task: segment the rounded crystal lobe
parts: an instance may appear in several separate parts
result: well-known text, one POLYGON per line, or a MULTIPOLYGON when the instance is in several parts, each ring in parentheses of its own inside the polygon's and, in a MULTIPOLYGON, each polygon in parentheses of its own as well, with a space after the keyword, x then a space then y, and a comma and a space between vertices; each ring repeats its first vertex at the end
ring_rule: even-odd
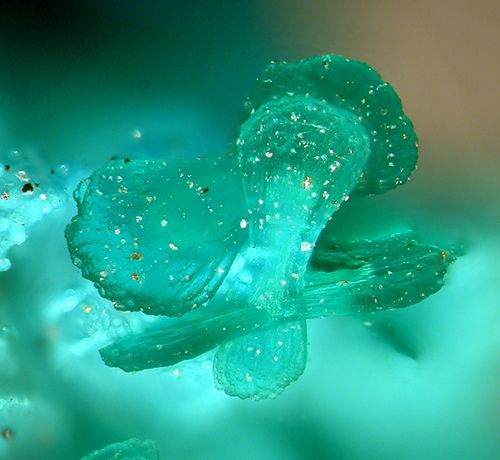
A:
POLYGON ((253 91, 246 105, 249 115, 267 102, 289 96, 301 95, 319 99, 355 115, 366 129, 369 136, 371 153, 356 191, 362 193, 381 193, 407 181, 415 167, 418 153, 417 138, 411 121, 404 112, 399 97, 392 87, 370 66, 363 62, 335 55, 323 55, 309 58, 295 62, 271 62, 257 81, 253 91))
POLYGON ((197 159, 190 161, 131 161, 117 160, 96 171, 90 178, 83 181, 75 193, 79 212, 65 231, 71 255, 75 264, 81 268, 84 276, 94 282, 102 296, 112 300, 118 308, 126 310, 139 310, 149 314, 172 316, 179 316, 206 303, 223 281, 247 233, 239 224, 246 214, 239 179, 232 168, 233 159, 226 157, 217 159, 197 159))

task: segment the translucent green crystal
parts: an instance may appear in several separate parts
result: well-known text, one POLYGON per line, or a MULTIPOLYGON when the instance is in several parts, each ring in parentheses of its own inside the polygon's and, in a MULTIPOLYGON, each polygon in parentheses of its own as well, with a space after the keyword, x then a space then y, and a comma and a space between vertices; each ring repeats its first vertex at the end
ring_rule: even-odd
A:
POLYGON ((133 438, 126 441, 118 443, 114 443, 91 453, 82 458, 82 460, 116 460, 120 459, 127 460, 159 460, 159 455, 155 444, 153 441, 147 440, 143 441, 138 439, 133 438))
POLYGON ((413 232, 394 235, 384 240, 337 241, 331 240, 319 245, 311 261, 310 269, 307 273, 304 292, 300 299, 298 310, 305 317, 313 317, 344 314, 363 313, 407 307, 421 301, 441 288, 443 284, 443 280, 449 266, 455 259, 453 252, 419 242, 413 232))
POLYGON ((149 314, 179 316, 206 303, 221 284, 239 249, 245 234, 239 223, 246 214, 239 177, 234 172, 235 161, 226 155, 225 158, 163 161, 140 161, 116 160, 95 172, 89 179, 82 182, 75 194, 78 205, 78 215, 67 228, 66 235, 74 263, 81 268, 84 276, 94 282, 102 296, 112 300, 118 308, 126 310, 139 310, 149 314))
POLYGON ((250 308, 245 304, 241 305, 221 301, 221 303, 211 303, 209 307, 199 309, 179 319, 173 324, 160 324, 154 327, 148 328, 143 332, 127 335, 100 350, 101 356, 106 364, 113 367, 119 367, 128 372, 132 372, 150 368, 169 366, 190 358, 197 356, 221 344, 233 339, 238 338, 250 331, 264 327, 269 324, 270 317, 264 309, 250 308))
POLYGON ((280 324, 268 330, 258 330, 235 340, 224 343, 217 351, 214 362, 214 374, 217 386, 230 395, 244 398, 262 399, 276 396, 291 383, 301 376, 306 366, 307 354, 306 350, 307 344, 306 321, 301 321, 280 324))
POLYGON ((392 87, 380 77, 376 71, 366 63, 333 55, 327 55, 309 58, 296 62, 272 62, 258 79, 252 94, 246 104, 249 115, 263 104, 271 100, 278 100, 286 96, 306 95, 323 100, 341 109, 355 114, 370 138, 371 154, 356 191, 367 193, 378 193, 383 192, 407 181, 415 166, 417 159, 417 138, 410 120, 403 111, 400 99, 392 87))
POLYGON ((165 161, 118 160, 106 165, 82 183, 75 194, 79 210, 66 232, 73 261, 98 288, 101 295, 112 300, 117 308, 167 316, 184 316, 174 321, 160 320, 144 330, 121 338, 100 350, 104 362, 129 372, 175 364, 218 347, 214 362, 215 384, 229 395, 257 399, 276 396, 304 372, 307 353, 306 319, 328 316, 372 312, 400 308, 415 304, 438 290, 454 255, 449 251, 420 242, 414 233, 389 234, 385 239, 343 241, 323 230, 335 211, 354 193, 379 193, 406 182, 416 163, 416 135, 394 90, 367 64, 335 56, 322 56, 294 63, 273 63, 265 70, 248 102, 248 119, 242 124, 234 153, 215 158, 165 161))
MULTIPOLYGON (((374 312, 402 308, 419 302, 436 292, 442 287, 448 267, 455 259, 453 252, 422 243, 410 232, 394 235, 384 240, 365 240, 346 242, 323 239, 315 249, 305 276, 305 284, 301 297, 285 299, 287 313, 278 320, 284 323, 327 316, 374 312)), ((262 309, 237 308, 225 302, 222 307, 215 305, 197 311, 169 326, 163 326, 138 334, 127 336, 101 350, 101 355, 108 365, 119 367, 127 371, 135 371, 147 368, 172 365, 195 356, 252 331, 262 330, 259 340, 265 339, 264 333, 272 336, 277 319, 271 320, 262 309)))
POLYGON ((314 98, 298 95, 263 104, 242 126, 237 143, 237 148, 250 216, 249 231, 249 245, 264 252, 265 261, 259 269, 259 275, 267 280, 265 284, 259 283, 262 288, 254 287, 255 296, 262 297, 264 288, 269 305, 262 305, 277 312, 281 308, 283 295, 296 295, 301 290, 302 276, 305 271, 315 243, 325 225, 356 184, 370 152, 369 142, 365 131, 355 116, 332 105, 314 98))

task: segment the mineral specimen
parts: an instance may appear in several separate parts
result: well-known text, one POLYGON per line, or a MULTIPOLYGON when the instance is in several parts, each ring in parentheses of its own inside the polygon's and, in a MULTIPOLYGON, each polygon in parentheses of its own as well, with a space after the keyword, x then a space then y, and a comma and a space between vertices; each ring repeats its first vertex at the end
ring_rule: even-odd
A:
POLYGON ((416 164, 417 138, 394 90, 369 65, 337 56, 323 56, 292 63, 271 63, 259 80, 246 106, 248 111, 233 152, 214 158, 154 161, 114 160, 83 181, 75 193, 79 213, 67 228, 66 236, 73 261, 117 309, 139 311, 151 315, 184 316, 174 322, 159 322, 143 331, 124 336, 100 351, 105 363, 129 371, 172 365, 219 346, 214 361, 215 384, 229 394, 245 398, 260 399, 275 396, 301 375, 305 367, 307 351, 306 319, 332 315, 370 312, 405 307, 419 301, 438 290, 454 254, 437 247, 424 244, 413 233, 403 232, 387 235, 387 239, 340 241, 325 227, 342 203, 361 194, 381 193, 407 181, 416 164))

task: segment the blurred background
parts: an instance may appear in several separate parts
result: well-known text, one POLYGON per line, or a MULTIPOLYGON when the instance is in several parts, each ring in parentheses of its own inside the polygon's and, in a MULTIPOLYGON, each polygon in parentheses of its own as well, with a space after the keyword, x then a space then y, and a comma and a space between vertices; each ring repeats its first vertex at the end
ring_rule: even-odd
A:
MULTIPOLYGON (((178 370, 148 371, 131 375, 104 366, 99 360, 96 343, 71 336, 81 317, 68 315, 74 306, 95 294, 69 260, 62 231, 76 209, 70 199, 31 229, 27 242, 10 250, 11 270, 0 273, 0 378, 0 459, 76 459, 93 449, 134 436, 156 440, 163 459, 497 459, 499 450, 500 302, 499 120, 500 116, 499 3, 487 0, 399 1, 234 1, 3 0, 0 5, 0 163, 6 164, 13 149, 25 152, 47 171, 63 163, 69 170, 61 196, 67 196, 77 182, 114 155, 167 157, 199 155, 223 151, 234 138, 242 118, 242 105, 255 79, 270 60, 294 60, 316 54, 335 53, 368 62, 396 88, 420 138, 419 167, 408 184, 382 196, 351 200, 339 213, 339 220, 369 227, 380 222, 411 226, 430 238, 463 242, 467 252, 452 268, 446 286, 436 295, 409 309, 366 317, 334 318, 309 322, 309 364, 303 377, 276 400, 256 403, 231 398, 214 390, 208 356, 178 370)), ((122 327, 110 311, 102 328, 122 327)))

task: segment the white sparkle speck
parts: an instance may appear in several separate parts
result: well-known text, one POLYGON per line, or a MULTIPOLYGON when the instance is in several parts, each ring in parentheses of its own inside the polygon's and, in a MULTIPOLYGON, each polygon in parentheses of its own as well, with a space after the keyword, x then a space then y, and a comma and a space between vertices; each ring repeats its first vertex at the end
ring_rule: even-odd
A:
POLYGON ((173 375, 178 378, 179 376, 180 378, 181 372, 178 368, 177 368, 175 368, 172 372, 173 375))
POLYGON ((313 247, 312 244, 306 241, 305 241, 301 243, 301 251, 304 252, 310 251, 312 248, 313 247))

